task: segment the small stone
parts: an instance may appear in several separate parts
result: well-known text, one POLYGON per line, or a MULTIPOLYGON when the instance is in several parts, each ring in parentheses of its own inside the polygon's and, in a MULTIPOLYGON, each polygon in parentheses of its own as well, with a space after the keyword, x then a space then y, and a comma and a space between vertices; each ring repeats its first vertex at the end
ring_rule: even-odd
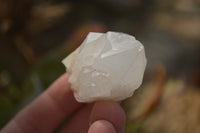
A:
POLYGON ((123 100, 133 95, 134 91, 141 85, 143 78, 144 71, 146 66, 146 60, 145 53, 143 45, 132 36, 127 34, 115 32, 99 33, 90 32, 85 39, 81 45, 72 53, 61 62, 66 66, 69 76, 69 82, 74 93, 76 100, 80 102, 91 102, 99 100, 111 100, 118 101, 123 100))

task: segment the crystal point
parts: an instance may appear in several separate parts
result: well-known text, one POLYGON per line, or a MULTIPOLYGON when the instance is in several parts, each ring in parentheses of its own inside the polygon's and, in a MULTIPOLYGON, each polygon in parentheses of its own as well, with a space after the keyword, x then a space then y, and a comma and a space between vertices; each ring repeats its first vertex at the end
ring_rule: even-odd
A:
POLYGON ((71 88, 74 92, 74 95, 77 101, 82 102, 92 102, 98 100, 112 100, 119 101, 131 96, 137 88, 141 85, 146 64, 146 60, 145 53, 143 45, 132 36, 127 34, 115 32, 99 33, 90 32, 79 48, 78 48, 61 62, 66 66, 69 76, 69 83, 71 84, 71 88))

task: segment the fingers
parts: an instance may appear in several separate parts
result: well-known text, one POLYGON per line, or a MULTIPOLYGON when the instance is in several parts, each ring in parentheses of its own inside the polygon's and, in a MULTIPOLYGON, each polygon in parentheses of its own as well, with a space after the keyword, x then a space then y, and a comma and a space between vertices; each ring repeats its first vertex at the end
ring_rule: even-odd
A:
POLYGON ((90 127, 88 133, 116 133, 116 131, 113 125, 111 125, 113 124, 105 120, 97 120, 99 121, 95 121, 90 127))
POLYGON ((17 133, 15 128, 22 131, 19 133, 29 133, 36 132, 40 133, 49 132, 53 132, 62 121, 70 114, 74 111, 81 107, 81 104, 79 103, 74 99, 72 91, 69 89, 70 87, 67 81, 68 81, 68 76, 69 75, 65 74, 62 76, 56 81, 40 96, 29 105, 16 116, 3 130, 5 130, 8 132, 13 132, 17 133))
POLYGON ((84 106, 76 101, 73 96, 73 94, 67 81, 69 79, 66 73, 55 82, 40 96, 28 106, 17 115, 1 132, 4 133, 27 133, 25 132, 32 133, 36 133, 53 132, 57 127, 67 116, 76 111, 68 121, 69 124, 64 126, 61 130, 61 133, 66 131, 67 132, 79 133, 80 132, 87 132, 88 128, 89 128, 89 133, 93 133, 93 132, 97 133, 101 131, 107 133, 107 132, 112 133, 123 133, 125 122, 125 115, 122 109, 119 104, 115 102, 107 101, 98 102, 93 106, 91 104, 84 106), (91 124, 90 129, 89 126, 89 121, 91 124))
POLYGON ((67 121, 66 125, 65 125, 61 128, 60 133, 87 133, 87 132, 89 128, 89 120, 91 112, 93 105, 94 104, 87 104, 87 105, 80 109, 72 115, 70 119, 67 121))
POLYGON ((90 132, 88 133, 98 133, 96 128, 100 128, 101 127, 103 131, 102 132, 105 130, 105 132, 108 131, 106 132, 111 131, 108 133, 114 133, 116 130, 116 133, 122 133, 124 132, 125 120, 125 114, 123 110, 119 104, 115 102, 109 101, 100 101, 102 102, 97 102, 94 106, 91 113, 90 119, 90 123, 92 123, 92 124, 89 130, 90 132), (112 129, 113 126, 115 130, 112 129), (106 121, 101 121, 101 120, 105 120, 106 121))
POLYGON ((97 102, 93 105, 94 104, 90 104, 85 106, 72 115, 72 117, 68 120, 66 125, 64 125, 60 132, 61 133, 67 133, 65 132, 74 133, 119 133, 123 133, 125 122, 125 115, 123 110, 118 103, 109 101, 103 101, 101 102, 97 102))

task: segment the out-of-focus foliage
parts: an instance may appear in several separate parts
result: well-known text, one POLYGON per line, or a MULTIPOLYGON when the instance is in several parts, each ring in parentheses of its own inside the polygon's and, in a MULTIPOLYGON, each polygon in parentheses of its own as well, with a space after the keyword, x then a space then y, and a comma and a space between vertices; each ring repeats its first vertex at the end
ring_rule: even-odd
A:
POLYGON ((0 128, 21 108, 31 101, 50 85, 53 81, 65 72, 65 68, 60 61, 79 45, 90 31, 97 32, 116 31, 128 33, 133 35, 144 44, 148 63, 144 78, 144 83, 134 96, 124 101, 122 104, 127 114, 127 119, 126 133, 136 133, 160 132, 167 133, 171 132, 184 133, 192 132, 196 133, 200 131, 199 125, 200 121, 199 113, 200 107, 200 44, 200 1, 198 0, 100 0, 87 0, 83 1, 79 0, 74 1, 68 0, 60 0, 56 1, 50 0, 40 0, 36 1, 30 0, 22 0, 18 1, 14 0, 0 0, 0 128))

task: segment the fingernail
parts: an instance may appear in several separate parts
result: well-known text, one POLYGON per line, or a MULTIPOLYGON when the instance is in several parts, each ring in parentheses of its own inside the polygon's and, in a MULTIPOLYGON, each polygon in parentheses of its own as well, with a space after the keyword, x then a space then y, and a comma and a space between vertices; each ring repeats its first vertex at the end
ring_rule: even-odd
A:
POLYGON ((93 122, 88 131, 88 133, 116 133, 116 130, 112 123, 108 121, 104 120, 97 120, 99 121, 95 121, 94 124, 93 122))

